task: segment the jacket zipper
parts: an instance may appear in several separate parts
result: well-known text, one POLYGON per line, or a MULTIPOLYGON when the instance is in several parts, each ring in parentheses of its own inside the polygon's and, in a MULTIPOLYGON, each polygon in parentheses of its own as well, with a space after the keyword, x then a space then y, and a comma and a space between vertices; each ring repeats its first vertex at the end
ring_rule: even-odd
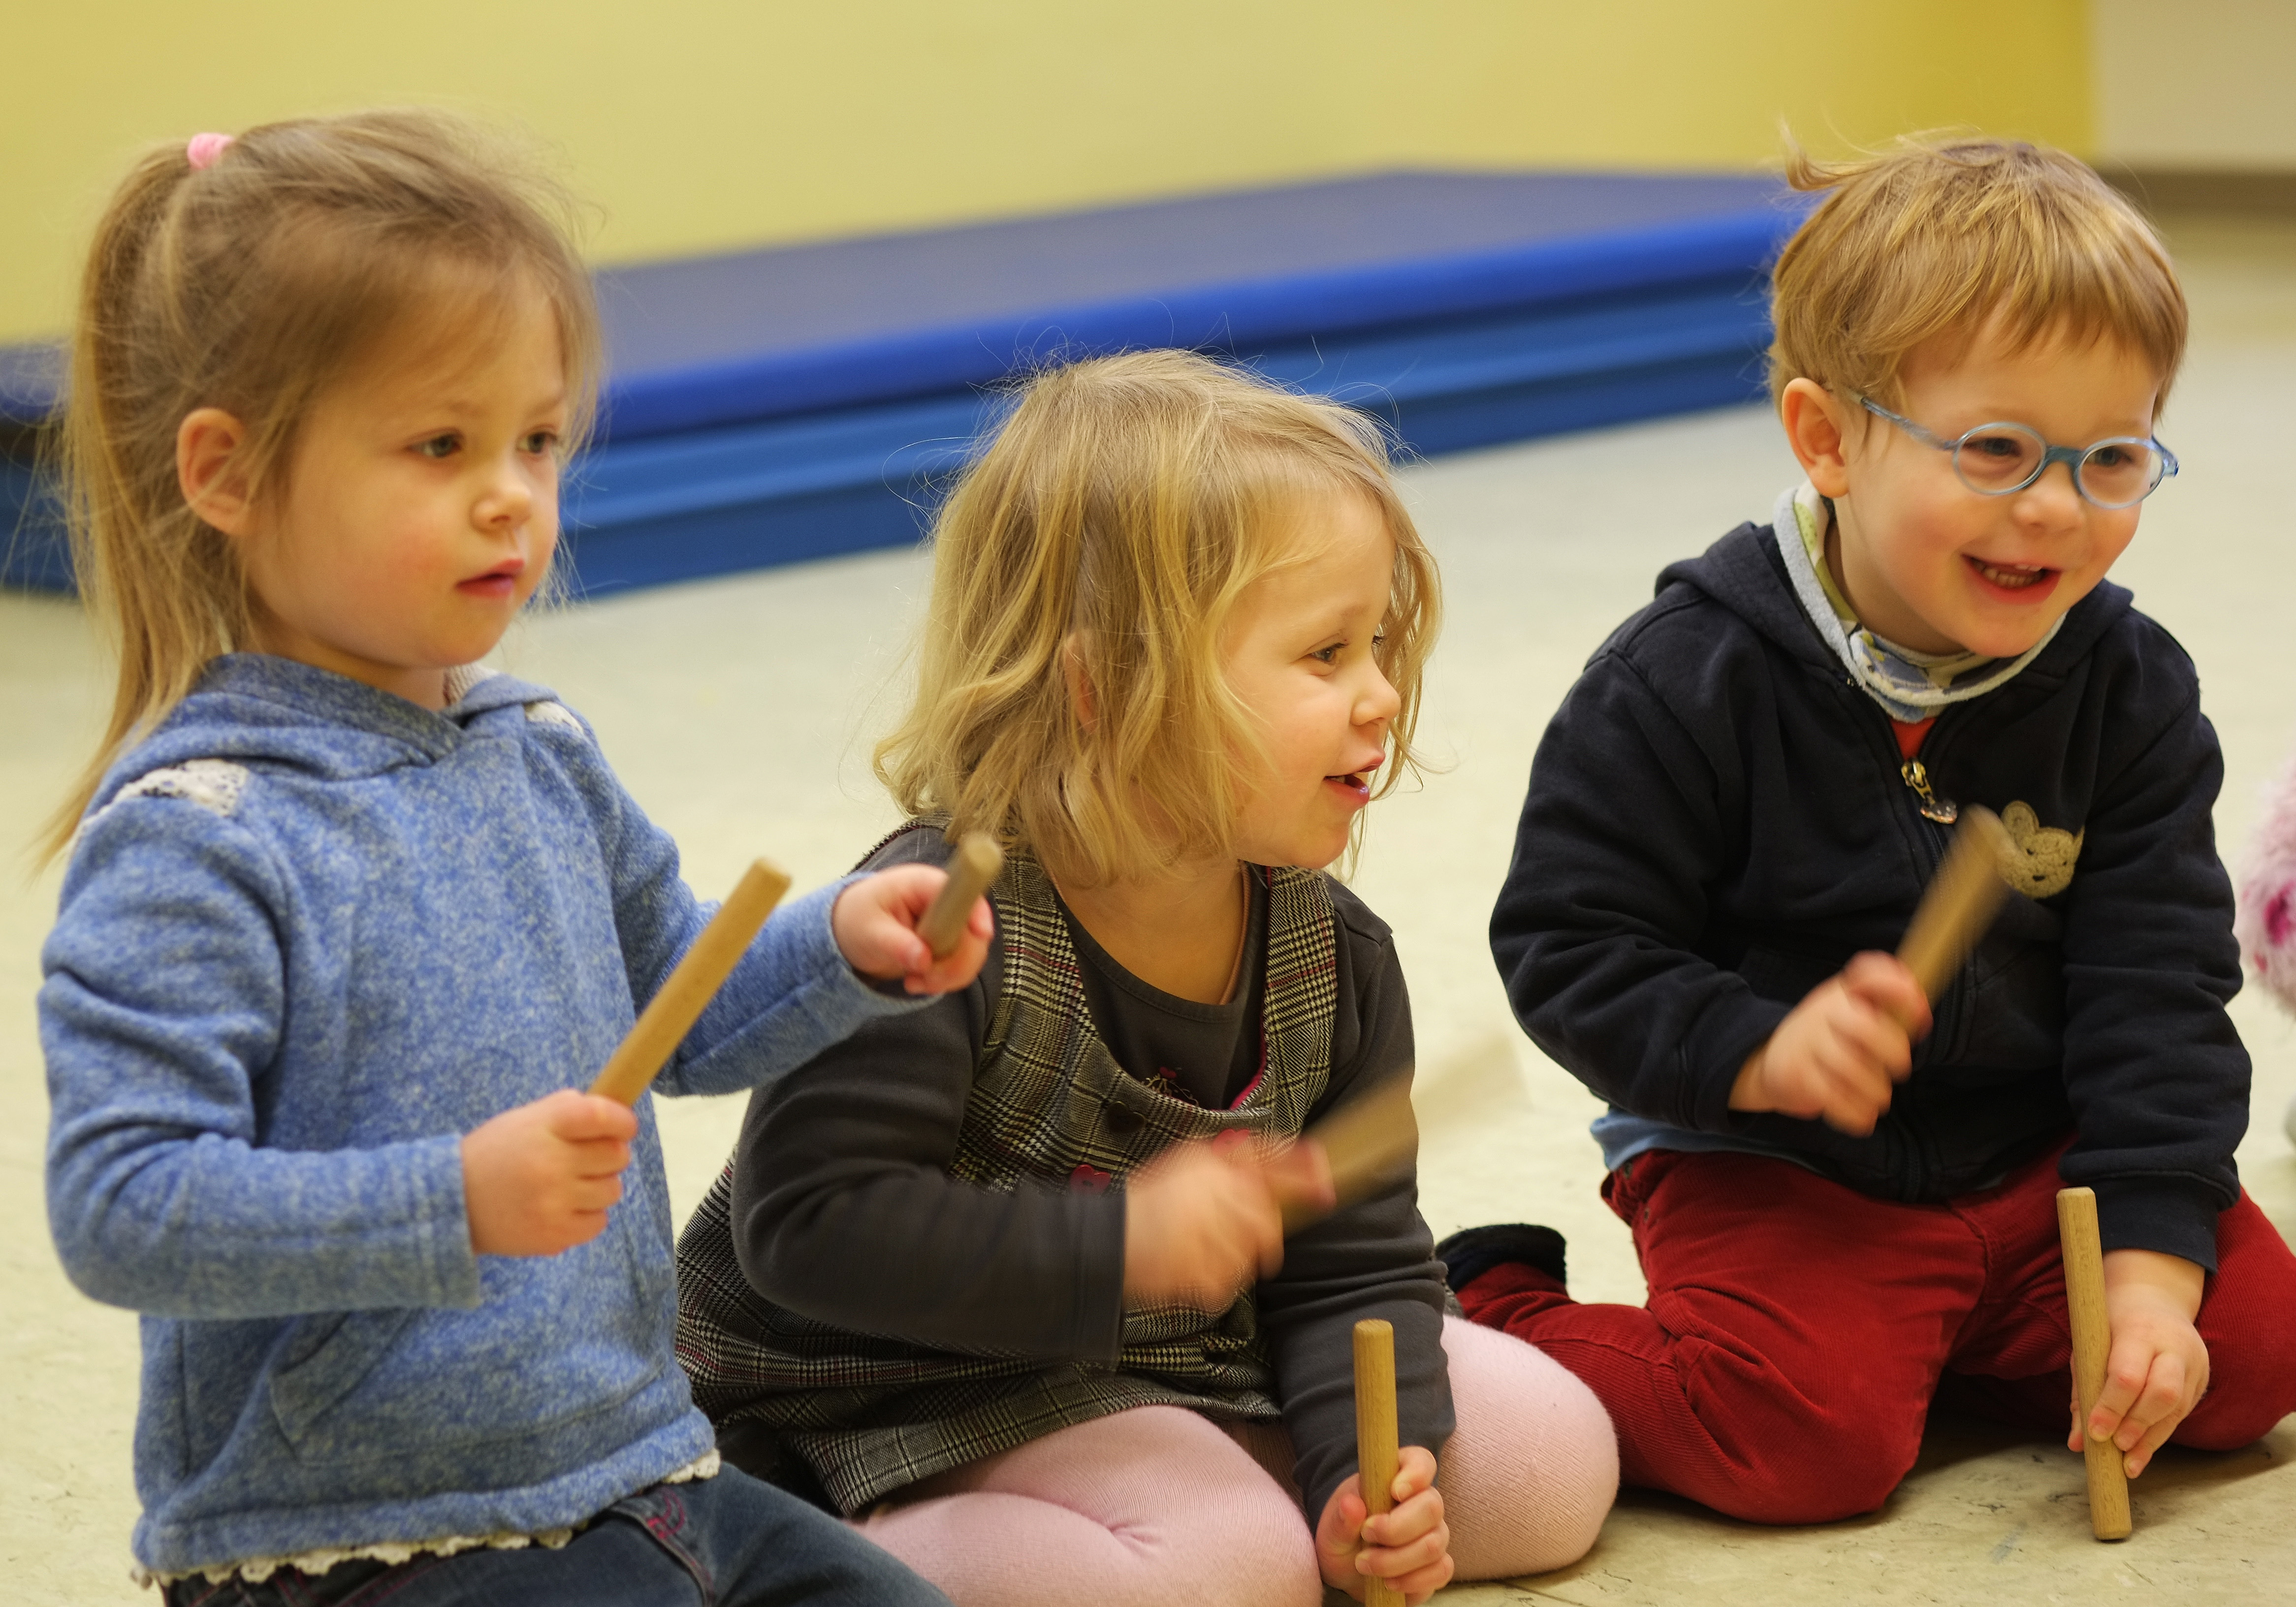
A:
MULTIPOLYGON (((1913 793, 1920 818, 1934 827, 1952 828, 1958 820, 1959 808, 1956 801, 1938 796, 1924 763, 1918 757, 1904 759, 1898 769, 1899 780, 1913 793)), ((1919 1123, 1893 1099, 1892 1106, 1904 1151, 1905 1179, 1901 1196, 1909 1201, 1921 1199, 1926 1178, 1925 1148, 1928 1136, 1919 1123)), ((1946 847, 1931 830, 1920 829, 1915 832, 1920 844, 1934 851, 1924 854, 1918 851, 1924 884, 1944 861, 1946 847)), ((1942 997, 1933 1015, 1932 1035, 1940 1034, 1948 1029, 1942 997)), ((1851 683, 1860 702, 1868 701, 1851 683)), ((1894 724, 1888 734, 1895 745, 1894 724)))
POLYGON ((1924 819, 1941 825, 1953 825, 1958 819, 1958 805, 1954 800, 1938 798, 1933 790, 1924 765, 1917 758, 1906 760, 1899 768, 1900 778, 1919 798, 1919 812, 1924 819))

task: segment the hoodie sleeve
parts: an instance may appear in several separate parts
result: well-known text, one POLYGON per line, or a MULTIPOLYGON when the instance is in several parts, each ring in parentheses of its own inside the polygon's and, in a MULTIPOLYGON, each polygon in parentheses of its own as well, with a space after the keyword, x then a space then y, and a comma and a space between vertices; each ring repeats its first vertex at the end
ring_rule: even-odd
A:
MULTIPOLYGON (((652 1085, 664 1095, 723 1094, 759 1086, 808 1062, 869 1021, 915 1010, 929 1001, 873 988, 843 959, 830 921, 836 898, 858 877, 847 877, 778 907, 652 1085)), ((678 852, 670 836, 650 820, 596 754, 594 736, 581 756, 605 851, 616 922, 635 1006, 642 1012, 719 906, 697 900, 680 875, 678 852)), ((542 728, 537 740, 564 742, 570 739, 542 728)))
POLYGON ((1692 1130, 1732 1133, 1740 1122, 1726 1103, 1741 1065, 1787 1014, 1788 1005, 1758 996, 1742 978, 1696 952, 1709 914, 1706 890, 1726 869, 1732 832, 1723 801, 1744 795, 1728 731, 1700 728, 1698 740, 1615 644, 1595 658, 1557 711, 1537 751, 1511 865, 1490 920, 1491 947, 1518 1019, 1538 1046, 1618 1109, 1692 1130))
POLYGON ((2196 684, 2174 717, 2102 783, 2085 827, 2079 866, 2066 894, 2063 947, 2066 1090, 2075 1115, 2077 1139, 2059 1165, 2065 1182, 2095 1188, 2104 1249, 2151 1249, 2216 1268, 2216 1220, 2241 1192, 2232 1156, 2247 1125, 2250 1060, 2225 1006, 2241 985, 2231 885, 2215 849, 2211 816, 2223 773, 2215 732, 2199 709, 2196 684))
POLYGON ((291 896, 266 854, 245 830, 192 801, 152 797, 110 808, 90 822, 68 871, 58 922, 45 947, 38 1013, 53 1109, 45 1177, 52 1233, 68 1275, 91 1298, 164 1317, 250 1318, 384 1307, 476 1305, 480 1291, 465 1214, 458 1137, 450 1135, 359 1150, 306 1152, 258 1145, 258 1119, 280 1041, 286 981, 276 924, 293 918, 291 896))

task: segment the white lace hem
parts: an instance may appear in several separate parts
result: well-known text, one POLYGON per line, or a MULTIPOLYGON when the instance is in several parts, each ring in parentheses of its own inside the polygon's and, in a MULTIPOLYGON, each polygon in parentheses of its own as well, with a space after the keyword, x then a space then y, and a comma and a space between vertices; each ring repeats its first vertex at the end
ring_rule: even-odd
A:
MULTIPOLYGON (((444 1557, 478 1549, 563 1548, 592 1519, 582 1523, 530 1533, 496 1533, 481 1537, 449 1536, 414 1542, 390 1542, 340 1548, 324 1548, 288 1556, 255 1558, 183 1573, 157 1572, 136 1567, 130 1575, 140 1586, 166 1585, 198 1576, 217 1584, 236 1578, 258 1585, 281 1570, 293 1570, 316 1576, 345 1562, 372 1560, 395 1566, 422 1554, 444 1557)), ((719 1455, 714 1448, 657 1481, 662 1483, 680 1483, 712 1478, 721 1470, 719 1455)))

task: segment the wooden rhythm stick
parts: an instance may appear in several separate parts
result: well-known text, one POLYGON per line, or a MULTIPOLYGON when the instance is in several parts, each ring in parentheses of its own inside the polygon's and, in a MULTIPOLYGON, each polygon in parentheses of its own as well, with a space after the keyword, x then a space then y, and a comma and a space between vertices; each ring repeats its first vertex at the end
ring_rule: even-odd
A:
POLYGON ((960 941, 973 905, 988 890, 1001 873, 1005 857, 995 840, 984 832, 972 832, 962 838, 947 866, 948 880, 916 928, 936 959, 943 957, 960 941))
POLYGON ((2123 1540, 2134 1531, 2123 1453, 2111 1439, 2098 1440, 2088 1436, 2087 1425, 2103 1386, 2110 1347, 2110 1328, 2105 1302, 2100 1234, 2094 1191, 2085 1186, 2060 1189, 2056 1200, 2073 1350, 2073 1370, 2085 1455, 2087 1490, 2093 1533, 2100 1540, 2123 1540))
POLYGON ((1943 995, 1964 960, 1989 926, 2009 889, 2001 871, 2015 847, 1997 816, 1980 805, 1962 809, 1959 827, 1945 858, 1927 889, 1899 947, 1897 956, 1912 971, 1932 1004, 1943 995))
POLYGON ((734 890, 665 980, 587 1091, 633 1106, 720 988, 789 887, 791 879, 767 860, 754 860, 734 890))
MULTIPOLYGON (((1423 1134, 1451 1132, 1489 1119, 1493 1111, 1522 1096, 1513 1038, 1494 1033, 1447 1057, 1431 1075, 1396 1074, 1323 1119, 1301 1135, 1301 1140, 1320 1146, 1329 1165, 1339 1207, 1366 1198, 1409 1176, 1423 1134)), ((1286 1204, 1285 1232, 1296 1232, 1326 1213, 1301 1204, 1286 1204)))
MULTIPOLYGON (((1334 1209, 1366 1197, 1401 1177, 1415 1161, 1419 1136, 1408 1076, 1397 1075, 1365 1095, 1341 1107, 1302 1134, 1300 1142, 1318 1144, 1325 1155, 1336 1196, 1334 1209)), ((1283 1209, 1285 1233, 1293 1233, 1323 1218, 1328 1212, 1303 1202, 1286 1202, 1283 1209)))
POLYGON ((1398 1177, 1416 1157, 1419 1136, 1409 1078, 1398 1076, 1335 1111, 1309 1129, 1303 1136, 1323 1146, 1340 1204, 1345 1204, 1364 1197, 1398 1177))
MULTIPOLYGON (((1355 1390, 1359 1476, 1362 1495, 1370 1516, 1384 1515, 1393 1507, 1392 1489, 1398 1464, 1398 1430, 1392 1329, 1385 1319, 1358 1320, 1353 1330, 1355 1390)), ((1404 1607, 1404 1594, 1385 1579, 1366 1576, 1365 1607, 1404 1607)))

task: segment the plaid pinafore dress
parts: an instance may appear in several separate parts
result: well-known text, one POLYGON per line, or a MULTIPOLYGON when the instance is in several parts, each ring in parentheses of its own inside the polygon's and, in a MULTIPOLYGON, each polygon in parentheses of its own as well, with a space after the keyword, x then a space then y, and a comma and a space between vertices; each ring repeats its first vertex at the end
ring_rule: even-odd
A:
MULTIPOLYGON (((700 1406, 718 1423, 753 1423, 772 1430, 779 1449, 806 1464, 838 1508, 850 1514, 915 1481, 1070 1426, 1139 1406, 1172 1405, 1232 1418, 1276 1418, 1272 1373, 1250 1290, 1216 1316, 1179 1306, 1126 1309, 1118 1362, 1058 1362, 952 1352, 832 1328, 773 1304, 747 1284, 732 1248, 730 1165, 691 1220, 679 1242, 677 1352, 700 1406)), ((1092 1026, 1073 944, 1048 878, 1029 857, 1014 854, 991 894, 1004 939, 1004 980, 976 1064, 951 1174, 982 1189, 1011 1192, 1026 1177, 1089 1188, 1126 1175, 1175 1143, 1234 1131, 1295 1136, 1327 1085, 1336 991, 1334 911, 1321 872, 1255 866, 1268 890, 1261 1070, 1227 1111, 1201 1109, 1125 1072, 1092 1026)))

